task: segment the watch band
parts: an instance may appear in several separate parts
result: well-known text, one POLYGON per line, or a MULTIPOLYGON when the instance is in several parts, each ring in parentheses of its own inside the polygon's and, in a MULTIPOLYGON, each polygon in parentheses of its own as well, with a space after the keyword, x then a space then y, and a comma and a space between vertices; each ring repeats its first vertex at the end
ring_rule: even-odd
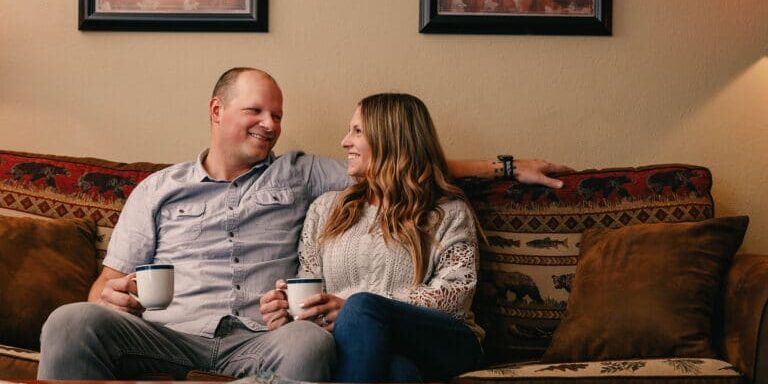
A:
POLYGON ((498 155, 497 158, 502 163, 503 167, 503 177, 506 179, 514 180, 514 157, 511 155, 498 155))

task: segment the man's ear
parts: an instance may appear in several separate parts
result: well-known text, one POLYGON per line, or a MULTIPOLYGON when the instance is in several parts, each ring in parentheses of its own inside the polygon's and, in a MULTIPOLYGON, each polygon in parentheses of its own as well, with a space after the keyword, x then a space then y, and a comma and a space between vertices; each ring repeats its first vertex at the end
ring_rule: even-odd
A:
POLYGON ((209 115, 212 123, 220 124, 222 104, 220 97, 212 97, 209 102, 209 115))

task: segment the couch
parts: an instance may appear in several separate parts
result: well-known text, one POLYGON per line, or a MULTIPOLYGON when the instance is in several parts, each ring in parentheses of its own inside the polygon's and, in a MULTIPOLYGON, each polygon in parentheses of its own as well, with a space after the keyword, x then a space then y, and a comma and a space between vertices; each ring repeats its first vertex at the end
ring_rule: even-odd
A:
MULTIPOLYGON (((479 324, 486 329, 484 368, 455 378, 456 383, 516 382, 558 383, 665 382, 768 383, 768 255, 735 254, 746 226, 745 218, 715 218, 711 171, 701 166, 674 164, 583 171, 559 175, 566 185, 560 190, 521 185, 511 181, 467 179, 459 181, 476 211, 484 235, 481 244, 480 278, 473 308, 479 324), (697 279, 702 268, 712 265, 706 279, 697 279), (655 339, 662 332, 673 332, 672 338, 655 339)), ((51 311, 65 303, 86 300, 89 286, 98 274, 108 241, 126 197, 143 178, 168 165, 147 163, 121 163, 100 159, 0 151, 0 379, 34 379, 38 358, 40 328, 51 311)), ((228 379, 196 372, 192 379, 219 380, 228 379)))

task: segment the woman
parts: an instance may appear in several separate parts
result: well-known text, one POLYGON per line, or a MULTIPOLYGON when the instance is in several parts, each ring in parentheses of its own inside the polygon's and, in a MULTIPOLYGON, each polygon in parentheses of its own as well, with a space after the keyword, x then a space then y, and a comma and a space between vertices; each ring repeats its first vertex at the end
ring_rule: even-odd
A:
MULTIPOLYGON (((324 277, 327 292, 308 298, 298 319, 313 319, 333 333, 337 344, 338 364, 334 380, 344 382, 367 382, 444 380, 474 367, 481 356, 480 342, 485 332, 474 323, 470 307, 477 279, 478 252, 474 217, 461 190, 448 181, 445 158, 426 106, 416 97, 404 94, 379 94, 364 98, 358 105, 342 144, 347 151, 348 172, 357 182, 343 191, 327 193, 316 200, 308 211, 299 247, 300 277, 324 277)), ((289 319, 281 312, 262 313, 270 329, 283 324, 289 319)), ((278 280, 277 287, 282 288, 284 283, 278 280)), ((281 297, 273 291, 270 296, 281 297)))

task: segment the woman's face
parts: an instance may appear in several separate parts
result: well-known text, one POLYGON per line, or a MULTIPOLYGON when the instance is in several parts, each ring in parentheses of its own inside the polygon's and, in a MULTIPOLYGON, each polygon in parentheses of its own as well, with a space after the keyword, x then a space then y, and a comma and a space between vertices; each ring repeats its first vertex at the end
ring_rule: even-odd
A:
POLYGON ((348 169, 347 171, 350 176, 360 177, 364 177, 370 165, 372 150, 363 132, 363 124, 360 107, 358 107, 355 111, 351 120, 349 130, 341 142, 342 147, 346 150, 347 154, 348 169))

